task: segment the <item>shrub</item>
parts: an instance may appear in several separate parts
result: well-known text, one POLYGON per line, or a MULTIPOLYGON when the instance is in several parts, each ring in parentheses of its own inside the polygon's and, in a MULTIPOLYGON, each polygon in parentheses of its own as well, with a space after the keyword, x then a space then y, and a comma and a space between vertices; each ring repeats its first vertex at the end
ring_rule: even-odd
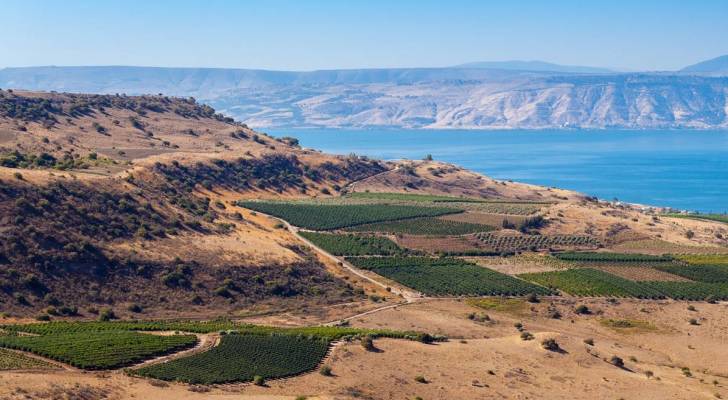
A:
POLYGON ((692 325, 696 326, 700 324, 699 323, 697 319, 693 318, 692 318, 689 320, 689 324, 692 325))
POLYGON ((140 313, 144 310, 143 309, 140 305, 136 304, 133 304, 128 307, 128 309, 129 311, 135 313, 140 313))
POLYGON ((109 308, 103 308, 99 313, 98 321, 103 321, 111 321, 109 320, 117 319, 117 317, 114 312, 113 309, 109 308))
POLYGON ((534 293, 530 293, 526 298, 526 302, 527 301, 530 303, 539 303, 540 301, 539 297, 534 293))
POLYGON ((610 362, 611 364, 620 368, 624 368, 625 365, 623 359, 615 355, 611 357, 610 362))
POLYGON ((522 340, 527 341, 532 340, 534 339, 534 335, 529 332, 525 331, 523 332, 522 332, 520 336, 522 340))
POLYGON ((594 340, 592 338, 588 338, 583 340, 584 343, 590 346, 594 346, 594 340))
POLYGON ((332 370, 330 366, 326 365, 323 365, 319 371, 321 375, 326 376, 333 376, 332 370))
POLYGON ((21 180, 23 180, 24 179, 22 174, 18 172, 15 172, 13 175, 16 179, 21 180))
POLYGON ((374 351, 376 350, 372 337, 367 335, 368 336, 363 336, 361 339, 361 344, 364 349, 368 351, 374 351))
POLYGON ((420 375, 419 375, 414 378, 414 379, 416 382, 425 384, 429 382, 427 380, 424 376, 420 375))
POLYGON ((258 386, 264 386, 265 384, 265 378, 259 375, 255 375, 253 379, 253 383, 258 386))
POLYGON ((576 313, 582 315, 584 315, 591 314, 591 310, 585 305, 579 305, 575 310, 576 313))
POLYGON ((541 342, 542 347, 547 350, 556 352, 560 350, 561 350, 559 345, 555 339, 551 338, 547 339, 546 339, 541 342))

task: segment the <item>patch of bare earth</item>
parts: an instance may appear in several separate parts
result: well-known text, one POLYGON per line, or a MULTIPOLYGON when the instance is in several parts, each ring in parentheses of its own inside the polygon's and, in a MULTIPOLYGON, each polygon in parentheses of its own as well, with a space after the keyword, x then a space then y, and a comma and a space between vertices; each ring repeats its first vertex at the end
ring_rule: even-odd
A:
POLYGON ((634 266, 626 265, 604 264, 589 264, 587 267, 604 271, 614 275, 620 276, 627 279, 637 281, 665 281, 688 282, 690 280, 683 277, 655 269, 648 266, 634 266))

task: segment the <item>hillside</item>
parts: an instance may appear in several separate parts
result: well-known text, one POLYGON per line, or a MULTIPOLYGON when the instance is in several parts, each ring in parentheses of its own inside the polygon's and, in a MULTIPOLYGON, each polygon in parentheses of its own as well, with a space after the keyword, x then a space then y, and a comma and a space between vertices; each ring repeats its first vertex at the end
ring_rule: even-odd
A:
POLYGON ((324 304, 362 296, 347 283, 335 277, 291 235, 274 227, 276 223, 237 206, 232 201, 247 198, 328 198, 347 192, 406 192, 559 203, 548 212, 552 220, 548 232, 594 235, 617 244, 619 237, 664 238, 685 244, 723 244, 714 233, 723 230, 719 223, 684 220, 668 225, 655 225, 635 207, 612 212, 609 204, 591 200, 572 192, 497 181, 449 165, 430 162, 392 164, 355 156, 334 156, 300 148, 293 138, 272 139, 191 100, 158 96, 83 95, 1 91, 0 96, 0 204, 2 227, 0 262, 7 266, 1 276, 3 309, 28 315, 55 303, 98 307, 138 303, 163 315, 186 310, 193 314, 209 308, 220 311, 233 307, 258 307, 266 301, 285 304, 289 298, 307 298, 324 304), (682 232, 691 225, 703 225, 689 241, 682 232), (588 223, 583 215, 594 215, 588 223))
POLYGON ((619 73, 535 64, 504 65, 476 63, 452 68, 416 68, 312 71, 302 72, 225 69, 201 69, 126 67, 54 67, 8 68, 0 70, 0 87, 113 94, 120 93, 134 94, 155 93, 177 96, 193 96, 223 113, 254 127, 373 127, 478 129, 611 128, 647 129, 652 128, 679 128, 714 129, 728 127, 728 118, 725 108, 728 79, 689 69, 672 73, 619 73))
POLYGON ((137 304, 150 312, 194 314, 204 309, 222 310, 250 306, 262 307, 268 299, 281 302, 311 299, 325 304, 360 297, 349 284, 333 276, 317 258, 299 247, 293 238, 275 229, 273 223, 232 206, 228 201, 232 192, 258 197, 315 195, 334 192, 351 181, 386 170, 386 165, 364 159, 321 155, 257 133, 190 100, 151 96, 139 97, 1 92, 0 97, 0 198, 1 222, 0 255, 3 311, 30 314, 49 306, 98 307, 137 304))
POLYGON ((295 137, 273 139, 190 99, 161 96, 94 95, 1 90, 0 95, 0 375, 0 397, 12 399, 80 398, 229 399, 361 399, 600 398, 638 392, 647 399, 720 397, 726 394, 728 322, 724 310, 728 294, 728 227, 721 218, 666 214, 662 210, 601 200, 570 191, 497 180, 436 160, 379 161, 356 155, 338 156, 300 147, 295 137))

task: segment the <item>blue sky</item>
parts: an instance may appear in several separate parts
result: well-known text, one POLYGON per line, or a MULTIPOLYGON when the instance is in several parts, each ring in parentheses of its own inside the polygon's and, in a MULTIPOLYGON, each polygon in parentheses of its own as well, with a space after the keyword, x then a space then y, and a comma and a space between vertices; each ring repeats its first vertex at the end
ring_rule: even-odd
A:
POLYGON ((728 53, 728 1, 676 1, 670 0, 618 1, 457 1, 398 0, 338 1, 291 0, 243 1, 127 0, 123 1, 65 0, 1 0, 0 5, 0 67, 43 65, 123 65, 257 68, 295 70, 377 67, 445 66, 474 61, 536 59, 565 64, 613 67, 635 70, 668 70, 728 53))

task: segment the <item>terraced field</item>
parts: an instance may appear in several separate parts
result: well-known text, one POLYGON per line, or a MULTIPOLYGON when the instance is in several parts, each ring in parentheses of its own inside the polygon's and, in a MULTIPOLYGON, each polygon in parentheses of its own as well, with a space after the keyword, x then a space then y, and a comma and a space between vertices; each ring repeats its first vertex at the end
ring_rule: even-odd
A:
POLYGON ((222 319, 221 320, 197 321, 116 321, 101 322, 97 321, 82 322, 56 321, 45 323, 2 325, 0 328, 12 333, 26 333, 45 336, 50 336, 71 334, 102 333, 125 331, 173 331, 203 333, 209 333, 223 331, 235 331, 240 333, 265 335, 270 334, 282 334, 323 337, 333 340, 346 336, 365 335, 376 337, 404 338, 415 333, 375 329, 365 329, 344 327, 318 326, 293 327, 287 328, 246 324, 222 319))
POLYGON ((79 332, 37 336, 0 336, 0 346, 29 352, 69 364, 77 368, 93 370, 100 369, 113 369, 133 364, 152 357, 177 351, 194 346, 198 342, 195 335, 176 335, 164 336, 122 331, 104 331, 102 332, 79 332))
MULTIPOLYGON (((678 300, 723 300, 728 299, 728 282, 722 281, 711 281, 698 282, 686 280, 668 279, 655 280, 654 272, 647 271, 641 276, 636 276, 632 280, 602 271, 590 268, 577 268, 568 270, 518 275, 524 279, 576 296, 586 296, 629 297, 649 299, 670 298, 678 300)), ((660 271, 667 268, 694 268, 682 266, 657 266, 655 272, 668 273, 660 271)), ((612 268, 649 268, 647 267, 639 267, 616 265, 612 268)))
POLYGON ((654 255, 630 253, 591 252, 559 252, 552 255, 564 261, 587 262, 612 263, 665 263, 674 262, 674 257, 667 255, 662 255, 658 256, 654 255))
POLYGON ((587 268, 579 268, 560 271, 556 271, 518 275, 522 278, 537 283, 546 287, 559 290, 575 296, 622 297, 629 297, 653 299, 665 297, 661 292, 648 286, 601 271, 587 268))
POLYGON ((728 266, 722 265, 690 265, 688 266, 674 265, 655 266, 659 270, 684 277, 694 281, 710 283, 721 283, 728 284, 728 266))
POLYGON ((229 334, 223 336, 220 344, 206 352, 143 368, 135 371, 136 374, 147 377, 171 381, 178 381, 197 384, 213 384, 252 381, 256 375, 265 378, 277 378, 294 375, 314 369, 326 355, 330 342, 327 338, 285 335, 229 334))
POLYGON ((665 294, 665 296, 678 300, 700 301, 705 300, 728 300, 728 284, 722 283, 688 282, 674 282, 662 281, 660 282, 640 282, 644 285, 665 294))
POLYGON ((494 230, 494 227, 486 225, 454 221, 431 217, 432 218, 420 218, 397 221, 392 221, 360 225, 346 229, 349 231, 364 232, 381 232, 399 234, 426 235, 437 236, 462 235, 480 232, 486 232, 494 230))
POLYGON ((431 296, 492 295, 523 295, 532 293, 539 294, 551 294, 551 290, 518 279, 465 261, 451 258, 401 257, 390 257, 378 258, 348 258, 354 265, 374 272, 409 287, 431 296))
POLYGON ((330 230, 371 223, 400 220, 421 217, 431 217, 461 212, 463 211, 456 208, 444 207, 435 207, 408 205, 381 205, 375 204, 341 205, 323 205, 299 203, 246 201, 240 201, 236 203, 242 207, 272 215, 285 220, 295 226, 315 230, 330 230))
POLYGON ((367 235, 341 234, 333 234, 313 232, 300 232, 300 235, 332 254, 339 256, 385 255, 395 255, 405 253, 405 250, 399 247, 396 243, 385 237, 371 236, 367 235))

